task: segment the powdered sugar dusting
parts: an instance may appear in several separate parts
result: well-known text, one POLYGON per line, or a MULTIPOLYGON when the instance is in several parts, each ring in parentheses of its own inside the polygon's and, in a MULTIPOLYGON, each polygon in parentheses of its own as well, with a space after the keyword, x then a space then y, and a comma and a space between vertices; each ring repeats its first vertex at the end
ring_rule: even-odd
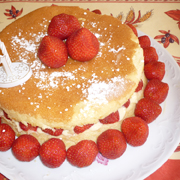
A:
POLYGON ((19 33, 19 36, 13 36, 12 39, 12 45, 11 45, 14 52, 16 52, 19 56, 19 60, 24 62, 25 64, 27 61, 28 56, 26 56, 30 53, 32 53, 36 54, 36 51, 38 47, 39 43, 43 36, 44 38, 45 34, 41 33, 40 32, 37 36, 37 34, 32 34, 32 37, 35 37, 34 40, 29 40, 29 41, 27 40, 23 37, 21 37, 21 33, 19 33), (22 51, 19 51, 19 48, 24 49, 23 54, 22 51))
POLYGON ((83 94, 87 95, 87 100, 89 100, 89 101, 100 105, 101 104, 108 103, 109 101, 110 96, 113 95, 118 96, 118 94, 121 94, 123 90, 124 89, 123 84, 125 84, 125 80, 122 78, 120 76, 109 79, 109 81, 107 82, 103 81, 99 81, 97 80, 95 75, 94 74, 94 78, 90 80, 87 81, 91 83, 91 86, 89 88, 82 90, 83 94), (121 85, 120 87, 119 85, 120 83, 121 85), (117 85, 118 84, 118 87, 117 85))

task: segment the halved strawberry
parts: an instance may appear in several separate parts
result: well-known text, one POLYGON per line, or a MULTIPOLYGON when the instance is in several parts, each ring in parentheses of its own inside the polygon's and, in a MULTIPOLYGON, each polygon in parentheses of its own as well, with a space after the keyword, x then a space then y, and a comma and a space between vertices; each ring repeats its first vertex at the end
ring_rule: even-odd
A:
POLYGON ((140 48, 145 48, 150 47, 151 43, 150 39, 147 35, 143 35, 143 36, 138 37, 140 46, 142 47, 140 48))
POLYGON ((42 40, 39 47, 38 52, 38 56, 43 63, 47 66, 51 67, 52 68, 58 68, 66 64, 66 63, 68 59, 68 54, 66 46, 64 42, 58 38, 53 36, 45 36, 42 40))
POLYGON ((36 158, 39 154, 39 152, 40 144, 36 138, 31 135, 27 134, 25 134, 20 136, 13 142, 12 147, 12 151, 14 155, 17 159, 21 161, 25 161, 27 162, 31 161, 36 158))
POLYGON ((83 140, 81 141, 75 145, 70 147, 67 151, 67 160, 73 165, 79 167, 85 167, 91 165, 95 159, 98 153, 98 149, 96 143, 94 141, 90 140, 83 140))
POLYGON ((42 131, 49 134, 53 136, 58 136, 62 134, 63 130, 63 129, 60 128, 58 129, 55 128, 54 132, 52 129, 46 128, 47 129, 42 129, 42 131))
POLYGON ((127 108, 129 107, 130 103, 130 99, 128 99, 128 100, 123 106, 127 108))
POLYGON ((117 111, 115 112, 114 112, 109 115, 103 119, 98 120, 103 124, 112 124, 119 121, 119 112, 117 111))
POLYGON ((146 86, 145 90, 144 91, 144 97, 148 98, 154 101, 159 104, 161 104, 166 98, 168 94, 169 88, 168 84, 159 80, 160 79, 154 79, 150 80, 146 86))
POLYGON ((27 126, 20 122, 19 125, 22 130, 26 131, 30 130, 35 131, 37 131, 37 127, 38 129, 37 125, 36 127, 31 125, 31 124, 28 123, 27 126))
POLYGON ((77 134, 79 134, 90 128, 90 127, 94 125, 92 124, 85 124, 87 125, 79 126, 75 126, 74 128, 74 132, 77 134))
POLYGON ((153 47, 146 47, 148 48, 143 48, 144 62, 146 64, 152 61, 158 61, 159 58, 155 48, 153 47))
POLYGON ((162 80, 165 74, 165 64, 163 62, 157 61, 153 61, 148 63, 144 66, 144 71, 145 75, 148 80, 155 79, 157 79, 162 80))
POLYGON ((143 86, 143 80, 141 79, 138 84, 137 89, 136 87, 135 92, 140 92, 138 91, 142 90, 143 86))
POLYGON ((0 125, 0 151, 6 151, 10 149, 12 145, 13 141, 14 143, 15 137, 15 133, 11 127, 8 125, 3 123, 1 124, 0 125))
POLYGON ((11 120, 8 115, 5 111, 3 111, 4 117, 9 120, 11 120))
POLYGON ((151 123, 152 122, 161 114, 162 110, 161 106, 159 104, 152 100, 147 98, 143 98, 141 99, 140 99, 136 105, 135 112, 134 111, 135 116, 139 117, 146 121, 147 123, 151 123))
POLYGON ((146 141, 149 134, 149 128, 147 124, 144 120, 139 117, 131 117, 124 119, 121 126, 122 131, 126 139, 127 143, 128 143, 133 146, 139 146, 143 145, 146 141))
POLYGON ((64 142, 61 139, 53 138, 43 143, 39 150, 40 160, 41 158, 42 163, 46 166, 50 168, 56 168, 58 167, 65 161, 66 157, 66 150, 64 142))
POLYGON ((109 159, 114 159, 118 158, 125 152, 127 145, 126 140, 123 134, 123 133, 118 130, 114 129, 109 129, 100 134, 97 140, 97 145, 100 153, 105 157, 109 159))
POLYGON ((66 42, 69 55, 72 59, 80 61, 88 61, 94 58, 97 54, 99 50, 99 42, 95 35, 89 31, 89 30, 85 28, 81 28, 75 32, 70 36, 68 37, 67 42, 66 42))
POLYGON ((60 38, 62 40, 67 39, 71 34, 79 29, 80 29, 80 24, 77 18, 74 16, 63 13, 53 17, 49 25, 48 29, 48 33, 50 36, 54 36, 60 38))

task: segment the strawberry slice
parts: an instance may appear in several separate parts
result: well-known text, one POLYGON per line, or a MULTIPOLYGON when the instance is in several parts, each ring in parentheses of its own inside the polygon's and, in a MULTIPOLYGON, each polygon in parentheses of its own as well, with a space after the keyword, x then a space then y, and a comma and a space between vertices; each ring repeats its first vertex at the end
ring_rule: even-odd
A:
POLYGON ((154 101, 159 104, 161 104, 166 98, 168 94, 169 88, 168 84, 163 82, 158 79, 154 79, 150 80, 146 86, 146 87, 144 91, 144 97, 148 98, 154 101))
POLYGON ((39 154, 39 152, 40 144, 36 138, 31 135, 27 134, 24 134, 20 136, 13 142, 12 147, 12 151, 15 157, 20 161, 24 161, 28 162, 31 161, 36 158, 39 154))
POLYGON ((153 47, 146 47, 148 48, 143 48, 144 62, 146 64, 152 61, 158 61, 159 58, 155 48, 153 47))
POLYGON ((112 124, 119 121, 119 112, 117 111, 115 112, 114 112, 109 115, 103 119, 98 120, 103 124, 112 124))
POLYGON ((147 35, 143 35, 143 36, 138 37, 140 46, 142 47, 140 48, 145 48, 150 47, 151 43, 151 42, 148 36, 147 35))
POLYGON ((148 63, 144 66, 144 71, 145 75, 148 80, 155 79, 157 79, 162 80, 165 74, 165 64, 163 62, 157 61, 153 61, 148 63))
POLYGON ((46 166, 50 168, 56 168, 58 167, 65 161, 66 157, 66 150, 64 142, 60 139, 54 138, 52 138, 47 141, 43 143, 39 150, 40 160, 41 158, 42 163, 46 166))
POLYGON ((123 106, 127 108, 129 107, 130 103, 130 99, 128 99, 128 100, 123 106))
POLYGON ((96 143, 94 141, 90 140, 83 140, 81 141, 75 145, 70 147, 67 151, 67 160, 73 165, 79 167, 85 167, 91 165, 95 159, 98 153, 98 149, 96 143))
POLYGON ((141 79, 138 84, 137 89, 136 87, 135 92, 140 92, 138 91, 142 90, 143 86, 143 82, 142 79, 141 79))
POLYGON ((13 141, 14 143, 15 137, 15 133, 11 127, 9 125, 5 124, 1 123, 3 124, 0 124, 0 151, 6 151, 10 149, 12 145, 13 141))
POLYGON ((97 54, 99 50, 99 42, 95 35, 89 31, 89 30, 85 28, 81 28, 75 32, 68 38, 66 43, 67 45, 68 52, 71 58, 75 60, 82 61, 88 61, 94 58, 97 54))
POLYGON ((75 126, 74 128, 74 132, 77 134, 79 134, 90 128, 90 127, 94 125, 92 124, 85 124, 87 125, 79 126, 75 126))
POLYGON ((39 47, 38 52, 38 56, 43 63, 47 66, 51 67, 52 68, 58 68, 66 64, 66 63, 68 59, 68 55, 66 46, 64 42, 58 38, 57 37, 49 36, 45 36, 42 40, 39 47))
POLYGON ((114 129, 109 129, 100 134, 97 140, 97 144, 99 152, 105 157, 109 159, 114 159, 118 158, 125 152, 127 145, 126 140, 123 134, 123 133, 118 130, 114 129))
POLYGON ((162 110, 161 106, 157 103, 156 102, 151 100, 152 99, 145 98, 141 98, 143 99, 140 99, 136 105, 135 112, 134 111, 135 116, 139 117, 146 121, 146 123, 150 123, 152 122, 161 114, 162 110))
POLYGON ((9 120, 11 120, 8 115, 5 111, 3 111, 4 117, 9 120))
POLYGON ((71 34, 79 29, 80 29, 80 24, 77 18, 71 15, 65 14, 63 13, 53 17, 49 25, 48 30, 48 35, 57 37, 61 39, 62 40, 67 39, 71 34))
POLYGON ((123 120, 121 127, 121 129, 126 139, 127 143, 128 143, 133 146, 139 146, 143 145, 146 141, 149 134, 149 128, 146 122, 142 119, 138 117, 131 117, 123 120))
POLYGON ((36 127, 31 125, 31 124, 28 123, 27 126, 20 122, 19 125, 22 130, 26 131, 30 130, 35 131, 37 131, 37 127, 38 129, 37 125, 36 127))
POLYGON ((52 129, 46 128, 47 129, 42 129, 42 131, 49 134, 53 136, 60 136, 62 134, 63 130, 64 129, 59 128, 61 129, 56 129, 56 127, 54 132, 52 129))

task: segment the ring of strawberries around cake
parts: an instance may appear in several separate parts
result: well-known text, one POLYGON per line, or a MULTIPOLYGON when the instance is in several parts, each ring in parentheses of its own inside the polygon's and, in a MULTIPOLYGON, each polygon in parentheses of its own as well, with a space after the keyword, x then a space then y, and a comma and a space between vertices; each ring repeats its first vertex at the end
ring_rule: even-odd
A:
MULTIPOLYGON (((48 88, 49 93, 38 93, 40 100, 45 94, 51 105, 45 108, 50 109, 56 116, 56 106, 60 108, 58 103, 53 103, 52 95, 55 91, 46 86, 48 85, 43 78, 54 73, 60 72, 62 76, 66 76, 66 79, 62 79, 63 84, 69 84, 65 86, 67 92, 76 90, 76 95, 81 94, 88 91, 92 102, 88 106, 84 106, 90 100, 83 97, 81 103, 76 104, 74 110, 80 114, 75 114, 75 119, 70 122, 67 120, 64 126, 57 123, 56 118, 53 123, 55 128, 50 126, 50 122, 46 122, 42 117, 37 114, 36 119, 40 121, 36 126, 32 118, 28 121, 28 114, 20 114, 7 108, 9 104, 2 100, 7 98, 4 94, 10 94, 11 90, 1 90, 1 94, 3 98, 0 103, 2 110, 2 121, 10 125, 19 136, 15 141, 15 133, 7 138, 11 139, 6 149, 12 148, 12 151, 16 158, 22 161, 30 161, 39 155, 43 163, 47 166, 53 168, 58 167, 63 163, 66 158, 73 165, 80 167, 88 166, 93 162, 98 152, 108 159, 115 159, 121 156, 126 150, 127 143, 133 146, 138 146, 144 144, 149 134, 148 125, 158 117, 162 110, 160 105, 166 98, 168 91, 168 84, 161 82, 165 73, 165 68, 164 64, 158 61, 158 57, 154 48, 150 46, 150 40, 145 36, 139 38, 139 43, 143 49, 144 57, 144 61, 142 64, 142 59, 136 55, 141 53, 141 48, 136 48, 139 50, 135 54, 130 51, 126 52, 126 49, 136 47, 137 42, 129 38, 125 40, 122 34, 119 38, 122 38, 124 42, 128 42, 128 46, 118 46, 115 39, 110 45, 115 41, 114 46, 110 48, 107 54, 108 58, 112 55, 116 55, 114 60, 103 63, 103 70, 98 69, 102 63, 102 55, 108 48, 102 39, 101 36, 108 36, 105 34, 98 33, 102 24, 99 23, 104 20, 101 15, 82 10, 83 14, 79 15, 75 7, 74 16, 62 13, 53 17, 47 31, 47 25, 44 26, 48 33, 43 33, 41 39, 41 43, 38 48, 38 56, 41 61, 34 61, 30 63, 34 71, 34 77, 28 81, 33 82, 38 89, 45 91, 48 88), (83 83, 77 83, 75 89, 72 84, 72 78, 77 79, 71 76, 62 73, 66 70, 75 72, 79 71, 81 79, 83 83), (68 27, 59 34, 59 30, 55 34, 53 28, 57 30, 57 23, 60 27, 59 18, 68 24, 72 24, 72 27, 68 27), (99 25, 96 32, 93 28, 87 28, 91 22, 91 27, 97 26, 93 22, 93 18, 98 16, 100 20, 95 23, 99 25), (23 158, 20 150, 23 141, 23 146, 27 146, 26 154, 23 158), (82 67, 89 73, 83 74, 79 67, 82 67), (109 93, 104 100, 103 91, 107 92, 107 88, 109 93), (132 54, 139 59, 137 64, 135 63, 132 54), (39 83, 37 80, 41 73, 43 77, 39 83), (123 59, 122 55, 127 57, 120 64, 119 59, 123 59), (114 104, 113 98, 121 99, 114 104), (28 151, 28 147, 33 147, 33 151, 28 151), (83 80, 90 78, 87 84, 83 80), (141 63, 141 68, 135 69, 138 63, 138 68, 141 63), (103 76, 97 75, 100 70, 103 76), (86 119, 86 123, 78 120, 86 119), (142 75, 143 65, 145 76, 142 75), (108 100, 108 106, 103 102, 108 100), (96 102, 97 94, 100 98, 96 102), (121 76, 120 81, 118 81, 117 77, 121 76), (85 36, 85 40, 79 41, 85 36), (89 87, 83 89, 83 85, 89 87), (146 87, 147 78, 149 82, 146 87), (110 76, 115 73, 117 76, 110 76), (132 61, 136 65, 133 67, 132 61), (109 83, 104 80, 109 79, 109 83), (116 81, 111 81, 115 77, 116 81), (58 149, 58 153, 53 152, 58 149), (81 45, 85 42, 86 46, 81 45), (116 50, 115 46, 120 47, 116 50), (92 82, 90 87, 88 83, 92 82), (125 91, 121 92, 125 87, 125 91), (92 92, 96 89, 96 93, 92 92), (92 119, 96 116, 96 120, 92 119), (85 18, 88 13, 88 18, 85 18), (143 42, 144 38, 147 41, 143 42), (134 80, 134 75, 137 79, 134 80), (123 54, 119 53, 121 50, 123 54)), ((60 95, 61 104, 64 108, 64 112, 60 111, 60 115, 67 113, 64 117, 66 119, 69 112, 72 113, 72 102, 68 105, 67 98, 60 94, 56 95, 54 98, 58 99, 60 95), (66 106, 63 106, 66 102, 66 106)), ((137 39, 130 29, 118 22, 112 17, 108 20, 113 20, 118 27, 125 28, 132 35, 133 39, 137 39)), ((20 87, 14 87, 15 92, 18 90, 21 95, 26 91, 28 82, 20 87)), ((32 105, 34 111, 39 113, 41 103, 34 101, 32 105)), ((78 102, 74 96, 69 94, 68 100, 78 102)), ((60 81, 53 81, 55 90, 60 81)), ((53 7, 53 12, 58 13, 59 8, 53 7)), ((118 36, 110 33, 109 40, 116 36, 118 36)), ((29 93, 37 93, 31 87, 29 93)), ((50 115, 43 111, 44 115, 51 119, 50 115)), ((65 8, 67 13, 72 8, 65 8)), ((47 24, 47 17, 43 19, 47 24)), ((65 10, 60 7, 61 12, 65 10)), ((40 13, 39 9, 36 13, 40 13)), ((110 18, 106 15, 105 18, 110 18)), ((65 24, 62 25, 65 29, 65 24)), ((103 27, 104 31, 107 28, 103 27)), ((28 112, 32 115, 31 111, 28 112)), ((0 126, 4 125, 3 122, 0 126)))

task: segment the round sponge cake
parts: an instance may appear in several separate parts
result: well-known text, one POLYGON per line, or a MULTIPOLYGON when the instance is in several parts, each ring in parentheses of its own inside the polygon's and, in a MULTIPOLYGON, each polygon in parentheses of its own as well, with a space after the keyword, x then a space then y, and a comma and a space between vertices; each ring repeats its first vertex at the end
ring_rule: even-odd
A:
MULTIPOLYGON (((65 144, 69 146, 76 143, 83 138, 91 138, 95 140, 98 135, 105 128, 99 128, 92 133, 87 131, 87 135, 76 135, 72 133, 75 126, 82 126, 88 124, 99 124, 99 120, 118 110, 133 94, 141 78, 144 65, 143 56, 143 52, 139 45, 138 39, 130 28, 112 16, 100 15, 94 13, 77 7, 53 6, 49 7, 44 7, 36 10, 15 21, 0 32, 0 39, 5 45, 12 62, 19 61, 26 63, 31 67, 33 74, 30 79, 23 84, 12 88, 0 88, 0 108, 7 113, 12 122, 9 122, 20 135, 22 133, 17 124, 21 122, 26 125, 39 126, 38 132, 27 132, 34 134, 42 142, 50 137, 44 133, 41 133, 43 129, 57 129, 61 128, 65 131, 60 137, 64 140, 65 144), (46 67, 40 60, 37 55, 38 48, 42 39, 47 33, 48 26, 52 18, 60 13, 65 13, 77 17, 82 27, 89 29, 98 39, 100 44, 100 48, 96 57, 89 61, 85 62, 81 62, 68 58, 66 65, 57 69, 46 67)), ((110 126, 106 128, 111 128, 111 124, 110 126)))

